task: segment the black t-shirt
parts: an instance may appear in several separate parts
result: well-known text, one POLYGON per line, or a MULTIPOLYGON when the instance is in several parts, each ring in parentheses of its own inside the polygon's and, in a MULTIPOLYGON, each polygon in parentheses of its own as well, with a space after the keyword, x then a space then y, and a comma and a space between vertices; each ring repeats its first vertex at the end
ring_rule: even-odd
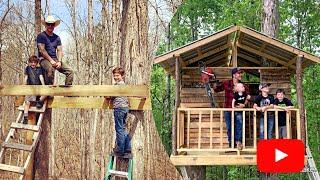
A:
MULTIPOLYGON (((293 106, 292 102, 289 99, 285 98, 281 101, 278 101, 280 100, 276 98, 274 102, 274 106, 275 105, 283 107, 289 106, 293 106)), ((286 112, 280 111, 278 115, 278 122, 279 126, 286 126, 286 112)))
POLYGON ((28 77, 27 82, 28 85, 41 85, 41 82, 39 77, 41 76, 39 75, 43 75, 43 68, 41 67, 37 67, 33 68, 29 66, 27 66, 25 70, 25 75, 29 76, 28 77))
POLYGON ((264 97, 260 94, 255 98, 254 103, 256 104, 260 107, 268 106, 272 104, 274 104, 274 97, 271 95, 266 96, 268 97, 264 97))
POLYGON ((238 95, 240 94, 237 92, 234 93, 235 105, 244 104, 247 96, 246 92, 243 92, 242 95, 238 95))
MULTIPOLYGON (((57 56, 56 51, 57 47, 61 45, 61 40, 59 36, 53 33, 53 35, 52 36, 48 35, 45 31, 41 33, 37 36, 37 44, 40 43, 45 45, 45 49, 51 58, 55 59, 57 56)), ((41 53, 39 51, 39 57, 42 57, 41 53)))

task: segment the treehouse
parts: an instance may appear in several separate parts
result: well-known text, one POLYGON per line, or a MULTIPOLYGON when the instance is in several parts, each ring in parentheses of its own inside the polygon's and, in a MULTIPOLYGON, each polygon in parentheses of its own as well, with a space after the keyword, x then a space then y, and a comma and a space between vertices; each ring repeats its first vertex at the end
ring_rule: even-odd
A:
MULTIPOLYGON (((281 88, 285 89, 286 95, 290 97, 291 87, 290 79, 296 75, 297 103, 299 105, 287 112, 287 138, 296 139, 302 139, 305 143, 306 132, 305 119, 306 116, 303 104, 303 97, 301 85, 303 69, 316 63, 320 63, 320 58, 307 52, 296 48, 278 40, 245 27, 235 26, 231 26, 204 38, 155 57, 155 63, 161 65, 166 71, 176 79, 176 104, 174 110, 172 140, 173 151, 171 157, 172 163, 176 166, 213 165, 256 165, 256 151, 259 138, 259 114, 256 110, 252 108, 252 103, 248 108, 238 109, 242 111, 243 115, 243 127, 242 136, 243 150, 239 151, 234 145, 234 126, 232 122, 231 132, 232 142, 230 148, 228 142, 225 122, 223 113, 226 111, 235 111, 231 108, 223 108, 225 97, 225 92, 213 93, 214 98, 216 102, 216 107, 212 109, 208 96, 204 87, 200 80, 199 62, 204 62, 206 66, 211 68, 219 81, 222 81, 231 79, 231 69, 235 67, 239 67, 245 72, 245 76, 254 77, 257 81, 253 82, 247 81, 243 82, 249 85, 251 100, 259 93, 258 86, 260 82, 271 83, 270 90, 270 94, 275 95, 276 89, 281 88), (265 61, 268 65, 261 63, 265 61)), ((273 134, 274 139, 279 139, 278 126, 278 113, 282 110, 271 109, 267 111, 274 111, 275 117, 275 122, 273 134)), ((267 135, 266 124, 265 120, 264 138, 266 139, 267 135)), ((233 114, 230 121, 234 122, 233 114)))

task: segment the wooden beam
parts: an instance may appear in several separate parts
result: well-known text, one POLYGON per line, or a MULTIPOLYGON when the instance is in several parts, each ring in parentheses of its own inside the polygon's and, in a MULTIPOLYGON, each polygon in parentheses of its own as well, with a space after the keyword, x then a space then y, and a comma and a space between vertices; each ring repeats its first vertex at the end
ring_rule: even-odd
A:
MULTIPOLYGON (((289 69, 286 67, 238 67, 242 69, 255 70, 261 70, 259 69, 268 70, 276 70, 285 69, 289 69)), ((214 70, 215 69, 230 69, 230 70, 234 68, 235 67, 208 67, 211 68, 214 70)), ((185 68, 181 68, 184 70, 198 69, 198 67, 183 67, 185 68)))
POLYGON ((262 45, 259 49, 259 51, 262 52, 263 52, 263 51, 265 48, 267 43, 265 42, 264 41, 262 45))
POLYGON ((238 57, 237 45, 236 47, 233 43, 232 45, 232 66, 234 67, 238 67, 238 62, 237 55, 238 57))
POLYGON ((295 60, 299 57, 297 56, 295 56, 295 57, 291 59, 288 63, 288 65, 292 65, 297 61, 295 60))
POLYGON ((207 61, 205 61, 203 62, 207 65, 209 65, 221 59, 222 59, 227 56, 228 53, 225 53, 221 54, 217 56, 216 56, 213 58, 207 61))
MULTIPOLYGON (((35 174, 34 167, 34 156, 29 157, 31 158, 29 162, 27 161, 26 160, 27 167, 26 165, 26 170, 24 179, 29 180, 34 179, 35 174)), ((36 113, 34 112, 29 112, 28 121, 28 125, 36 125, 36 113)), ((33 138, 34 132, 30 131, 27 131, 26 134, 26 145, 32 145, 33 143, 33 138)), ((27 155, 24 157, 26 158, 29 156, 27 155)))
POLYGON ((177 153, 177 129, 178 109, 180 105, 180 97, 181 79, 181 67, 180 62, 178 58, 176 58, 175 69, 175 76, 176 82, 175 89, 176 93, 175 100, 175 106, 173 118, 172 125, 172 154, 176 155, 177 153))
POLYGON ((320 57, 318 57, 309 53, 308 53, 296 48, 282 42, 265 35, 259 33, 255 31, 243 27, 239 27, 241 32, 245 33, 251 36, 266 42, 267 43, 271 44, 277 47, 285 50, 290 52, 294 54, 303 56, 308 59, 318 63, 320 63, 320 57))
POLYGON ((175 50, 171 51, 167 53, 156 57, 154 62, 157 64, 163 61, 165 61, 175 56, 179 56, 181 54, 209 43, 220 38, 230 34, 231 33, 232 33, 239 29, 239 27, 237 26, 233 26, 226 29, 220 31, 212 35, 207 37, 191 43, 185 46, 183 46, 175 50))
POLYGON ((22 167, 15 166, 4 164, 0 164, 0 170, 8 171, 10 172, 22 174, 24 173, 24 168, 22 167))
POLYGON ((297 93, 297 104, 299 105, 300 115, 301 133, 301 139, 304 143, 306 146, 306 139, 305 118, 305 113, 303 93, 302 82, 303 77, 302 72, 302 62, 304 59, 304 57, 300 56, 298 56, 296 62, 296 75, 297 93))
POLYGON ((237 46, 241 48, 254 53, 258 55, 271 60, 280 64, 284 66, 286 66, 292 69, 295 69, 295 66, 291 65, 288 65, 288 63, 279 59, 274 57, 274 56, 269 55, 265 53, 261 52, 260 51, 245 45, 241 44, 237 44, 237 46))
MULTIPOLYGON (((112 102, 108 99, 100 97, 89 97, 91 98, 83 97, 55 97, 53 100, 49 101, 49 108, 77 108, 92 109, 90 108, 99 109, 112 109, 112 102)), ((151 110, 151 102, 150 98, 145 99, 132 97, 128 98, 130 106, 129 109, 132 110, 151 110)))
MULTIPOLYGON (((48 99, 48 108, 73 108, 94 109, 112 109, 112 102, 109 100, 105 98, 101 97, 60 97, 56 96, 56 97, 48 99)), ((130 105, 129 109, 132 110, 151 110, 152 107, 150 98, 149 98, 128 97, 128 100, 130 105)), ((22 105, 24 101, 24 97, 22 96, 18 96, 20 97, 15 100, 15 106, 19 106, 18 108, 19 110, 23 110, 23 106, 20 105, 22 105)), ((31 107, 31 109, 35 112, 42 112, 40 108, 40 110, 35 108, 36 107, 31 107)))
POLYGON ((231 43, 228 43, 215 49, 209 51, 201 55, 186 61, 186 65, 189 65, 198 61, 202 59, 215 54, 228 48, 231 46, 231 43))
POLYGON ((178 58, 180 62, 181 66, 182 67, 186 67, 187 65, 185 61, 184 62, 180 56, 178 58))
POLYGON ((239 53, 238 56, 244 59, 259 65, 261 65, 261 62, 247 55, 239 53))
POLYGON ((256 165, 256 155, 205 155, 205 153, 202 154, 204 155, 171 155, 170 159, 172 163, 176 166, 188 166, 193 165, 191 166, 206 165, 256 165))
POLYGON ((15 122, 12 122, 11 127, 12 128, 17 129, 21 129, 31 131, 38 132, 39 130, 39 126, 27 124, 23 124, 15 122))
POLYGON ((27 151, 31 152, 32 150, 32 146, 30 145, 21 144, 17 143, 12 143, 4 142, 2 145, 3 148, 8 148, 20 150, 27 151))
POLYGON ((0 96, 9 96, 30 95, 34 95, 41 96, 39 95, 52 96, 121 96, 142 97, 146 98, 149 97, 149 90, 148 86, 144 85, 126 85, 122 86, 106 85, 74 85, 70 87, 63 87, 48 85, 4 85, 0 90, 0 96))

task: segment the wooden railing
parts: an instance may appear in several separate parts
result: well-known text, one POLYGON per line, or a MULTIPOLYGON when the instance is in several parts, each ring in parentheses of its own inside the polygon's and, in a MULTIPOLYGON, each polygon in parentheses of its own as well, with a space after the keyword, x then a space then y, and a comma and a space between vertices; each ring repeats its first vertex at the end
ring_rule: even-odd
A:
MULTIPOLYGON (((259 132, 260 119, 257 111, 252 108, 235 109, 229 108, 178 108, 177 119, 177 152, 200 151, 238 151, 234 145, 235 126, 234 125, 234 112, 236 111, 242 113, 242 139, 243 151, 248 151, 255 152, 257 147, 257 142, 259 138, 258 132, 259 132), (223 113, 227 111, 231 112, 231 148, 229 145, 227 138, 226 125, 223 113)), ((301 139, 301 125, 299 109, 290 109, 286 114, 286 125, 287 135, 286 139, 301 139)), ((270 109, 266 112, 274 112, 274 122, 273 139, 279 139, 279 112, 284 111, 279 109, 270 109)), ((267 113, 264 113, 264 139, 267 139, 267 113)))

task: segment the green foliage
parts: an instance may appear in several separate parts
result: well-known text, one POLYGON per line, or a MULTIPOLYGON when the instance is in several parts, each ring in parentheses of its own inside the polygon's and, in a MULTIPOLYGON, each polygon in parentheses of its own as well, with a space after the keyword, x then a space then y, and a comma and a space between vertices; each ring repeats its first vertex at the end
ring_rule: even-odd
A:
MULTIPOLYGON (((163 144, 165 147, 167 153, 171 155, 171 148, 172 140, 171 136, 172 128, 171 130, 172 116, 172 111, 175 97, 173 93, 170 94, 170 105, 168 108, 168 103, 167 99, 168 93, 166 87, 167 89, 167 78, 164 69, 162 68, 158 65, 154 65, 152 69, 151 80, 151 91, 152 109, 153 115, 158 132, 163 144)), ((170 92, 174 92, 174 80, 171 80, 170 92)))

